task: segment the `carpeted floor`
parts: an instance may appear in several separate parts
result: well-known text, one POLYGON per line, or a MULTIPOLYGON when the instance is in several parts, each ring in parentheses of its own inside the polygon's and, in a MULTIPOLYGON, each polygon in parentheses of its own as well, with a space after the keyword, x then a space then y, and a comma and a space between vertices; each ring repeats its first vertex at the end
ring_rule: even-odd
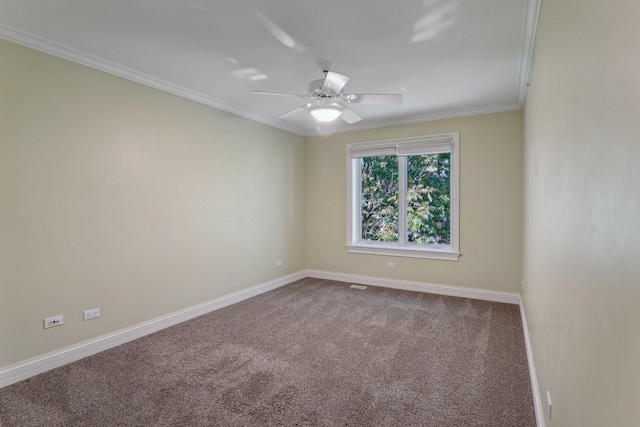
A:
POLYGON ((374 287, 363 290, 349 289, 349 284, 308 278, 1 389, 0 414, 3 426, 460 426, 536 426, 519 307, 513 305, 374 287))

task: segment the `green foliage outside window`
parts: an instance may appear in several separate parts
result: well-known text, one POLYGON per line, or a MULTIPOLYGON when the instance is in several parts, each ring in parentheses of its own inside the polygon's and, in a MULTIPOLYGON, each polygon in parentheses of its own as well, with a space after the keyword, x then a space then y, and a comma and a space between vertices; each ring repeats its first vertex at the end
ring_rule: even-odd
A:
MULTIPOLYGON (((407 160, 407 242, 425 244, 450 244, 450 153, 440 154, 409 156, 407 160)), ((394 155, 362 158, 362 239, 371 241, 398 242, 399 189, 398 182, 398 158, 394 155)))
POLYGON ((366 240, 390 242, 398 241, 398 158, 394 156, 381 156, 379 157, 367 157, 362 159, 362 238, 366 240))
POLYGON ((426 244, 450 244, 450 154, 441 154, 414 156, 409 156, 407 166, 408 181, 407 202, 407 241, 426 244))

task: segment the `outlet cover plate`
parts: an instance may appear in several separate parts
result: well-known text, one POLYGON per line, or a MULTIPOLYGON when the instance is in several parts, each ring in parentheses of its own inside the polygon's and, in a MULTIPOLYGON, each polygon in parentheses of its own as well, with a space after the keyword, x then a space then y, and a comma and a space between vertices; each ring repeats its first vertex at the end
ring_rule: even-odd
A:
POLYGON ((98 308, 93 309, 87 310, 83 312, 84 316, 84 321, 89 320, 100 317, 100 309, 98 308))
POLYGON ((44 321, 44 328, 46 329, 62 325, 63 323, 63 315, 53 316, 55 317, 45 318, 44 321))

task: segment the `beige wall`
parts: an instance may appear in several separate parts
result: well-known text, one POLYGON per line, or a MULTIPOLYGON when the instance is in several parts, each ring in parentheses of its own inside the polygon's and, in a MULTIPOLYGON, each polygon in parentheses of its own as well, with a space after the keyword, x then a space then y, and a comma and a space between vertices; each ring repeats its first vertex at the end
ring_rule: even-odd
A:
POLYGON ((522 253, 522 174, 523 154, 522 111, 512 112, 430 122, 311 138, 308 143, 306 167, 307 181, 307 268, 337 272, 511 292, 520 292, 522 253), (460 243, 462 258, 457 262, 346 253, 346 143, 435 134, 460 131, 460 206, 460 243), (386 261, 395 261, 395 269, 386 268, 386 261))
POLYGON ((305 264, 304 138, 0 40, 0 274, 0 367, 113 331, 303 269, 305 264), (61 327, 43 330, 43 318, 63 313, 65 322, 61 327), (82 311, 100 306, 102 315, 100 319, 82 322, 82 311), (281 269, 274 268, 277 260, 285 262, 281 269))
POLYGON ((640 44, 640 2, 634 0, 607 2, 562 0, 544 2, 538 30, 533 78, 525 108, 526 172, 525 187, 526 211, 524 273, 526 282, 524 296, 542 399, 546 403, 546 390, 552 391, 553 419, 546 425, 567 427, 640 426, 640 58, 638 48, 640 44), (539 173, 533 171, 536 159, 539 164, 539 173))
POLYGON ((305 268, 514 292, 518 292, 522 273, 526 282, 524 297, 543 403, 548 389, 554 397, 553 419, 547 426, 640 426, 640 262, 640 119, 639 1, 631 0, 608 2, 561 0, 544 2, 538 32, 533 80, 524 112, 524 167, 521 111, 339 134, 305 139, 0 40, 0 367, 113 331, 305 268), (455 131, 461 132, 461 260, 451 262, 345 253, 345 143, 455 131), (42 318, 64 313, 65 326, 43 331, 42 318), (82 311, 96 306, 102 309, 102 318, 83 323, 82 311), (521 235, 523 170, 525 195, 524 254, 521 235), (389 259, 397 263, 394 270, 384 267, 389 259), (284 260, 284 268, 274 269, 276 260, 284 260))

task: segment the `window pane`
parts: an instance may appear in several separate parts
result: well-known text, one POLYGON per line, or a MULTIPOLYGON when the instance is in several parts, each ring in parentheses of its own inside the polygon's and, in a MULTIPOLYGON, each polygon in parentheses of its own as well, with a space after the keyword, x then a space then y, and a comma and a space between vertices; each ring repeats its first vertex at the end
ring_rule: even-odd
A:
POLYGON ((366 157, 362 159, 361 165, 362 235, 363 240, 375 241, 398 242, 398 160, 396 156, 380 156, 378 157, 366 157))
POLYGON ((408 188, 407 195, 407 241, 425 244, 450 244, 450 162, 451 158, 450 153, 442 154, 407 156, 407 184, 408 188))

